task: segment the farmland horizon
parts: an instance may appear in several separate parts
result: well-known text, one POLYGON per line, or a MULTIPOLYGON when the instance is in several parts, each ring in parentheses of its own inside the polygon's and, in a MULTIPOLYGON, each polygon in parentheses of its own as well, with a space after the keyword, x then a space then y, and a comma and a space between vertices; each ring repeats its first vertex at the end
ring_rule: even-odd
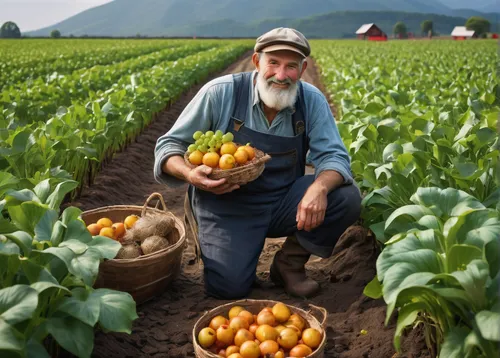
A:
POLYGON ((256 1, 252 4, 243 4, 238 0, 228 0, 221 4, 201 0, 172 0, 159 3, 152 0, 144 0, 139 4, 129 0, 80 0, 73 2, 62 0, 38 1, 23 0, 14 2, 13 0, 0 0, 3 5, 0 17, 0 24, 11 21, 17 24, 23 37, 49 37, 53 30, 59 31, 63 37, 161 37, 172 38, 195 37, 238 38, 256 37, 274 27, 292 27, 298 29, 310 38, 347 38, 354 37, 354 33, 358 27, 365 23, 376 23, 385 33, 391 33, 395 22, 404 21, 410 33, 419 33, 421 21, 432 20, 436 34, 449 35, 455 26, 463 26, 469 16, 482 16, 489 20, 492 25, 492 32, 496 32, 500 27, 500 13, 493 13, 490 8, 490 0, 482 0, 470 5, 470 9, 456 8, 445 0, 434 2, 427 0, 415 4, 408 0, 385 0, 370 5, 361 0, 352 1, 342 0, 316 0, 306 4, 299 0, 293 0, 285 5, 282 0, 256 1))

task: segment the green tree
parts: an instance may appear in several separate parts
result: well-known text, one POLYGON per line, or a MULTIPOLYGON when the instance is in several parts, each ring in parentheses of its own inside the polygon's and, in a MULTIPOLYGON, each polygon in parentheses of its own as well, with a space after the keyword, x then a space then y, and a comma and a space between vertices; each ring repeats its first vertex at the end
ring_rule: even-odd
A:
POLYGON ((430 32, 429 31, 433 32, 433 24, 432 20, 426 20, 421 23, 421 30, 423 35, 426 35, 430 32))
POLYGON ((61 34, 59 30, 55 29, 56 30, 52 30, 50 34, 50 37, 53 38, 60 38, 61 36, 61 34))
POLYGON ((0 38, 19 38, 21 37, 21 33, 19 27, 13 22, 9 21, 4 23, 0 29, 0 38))
POLYGON ((490 30, 490 26, 491 26, 490 22, 486 19, 478 16, 471 16, 467 21, 465 25, 468 30, 474 30, 478 36, 479 37, 485 37, 486 35, 490 30))
POLYGON ((405 24, 403 22, 399 21, 394 25, 393 30, 394 35, 395 35, 400 38, 405 38, 407 35, 407 28, 405 24))

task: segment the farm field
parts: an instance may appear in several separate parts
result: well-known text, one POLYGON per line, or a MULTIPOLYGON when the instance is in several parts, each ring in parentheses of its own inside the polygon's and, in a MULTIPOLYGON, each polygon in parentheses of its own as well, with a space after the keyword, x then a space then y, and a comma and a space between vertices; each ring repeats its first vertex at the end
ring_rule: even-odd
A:
MULTIPOLYGON (((434 357, 492 357, 498 355, 500 304, 498 295, 500 263, 500 211, 498 122, 500 111, 497 44, 490 40, 466 41, 393 41, 378 43, 343 40, 313 40, 311 65, 303 78, 329 95, 343 140, 350 152, 354 177, 364 194, 361 222, 346 231, 330 259, 313 258, 307 265, 312 276, 321 283, 322 292, 310 302, 328 309, 326 357, 434 357)), ((90 302, 79 290, 85 289, 104 301, 102 291, 90 288, 100 260, 113 257, 119 248, 106 240, 92 245, 77 218, 81 211, 108 205, 141 205, 152 192, 161 192, 170 211, 183 218, 184 189, 162 187, 153 178, 153 151, 156 139, 167 131, 190 100, 207 80, 221 74, 253 70, 249 58, 254 43, 250 40, 25 40, 0 42, 0 101, 0 221, 0 268, 0 296, 8 291, 26 298, 24 322, 1 321, 0 333, 14 342, 8 348, 10 352, 40 352, 33 327, 47 321, 48 331, 65 348, 81 356, 106 357, 194 357, 190 331, 201 314, 225 302, 203 296, 202 268, 195 263, 192 244, 184 252, 181 274, 162 296, 136 307, 125 297, 115 294, 120 303, 111 313, 125 317, 120 323, 104 316, 99 318, 100 326, 115 333, 96 332, 93 344, 93 322, 63 306, 69 300, 64 290, 80 293, 79 300, 90 302), (41 301, 52 297, 46 311, 37 309, 35 295, 41 301), (76 334, 63 334, 56 323, 72 329, 76 334), (19 253, 26 257, 29 264, 21 263, 19 253)), ((269 239, 258 266, 259 284, 249 298, 271 299, 306 308, 308 302, 291 298, 272 285, 268 276, 269 265, 282 240, 269 239)))

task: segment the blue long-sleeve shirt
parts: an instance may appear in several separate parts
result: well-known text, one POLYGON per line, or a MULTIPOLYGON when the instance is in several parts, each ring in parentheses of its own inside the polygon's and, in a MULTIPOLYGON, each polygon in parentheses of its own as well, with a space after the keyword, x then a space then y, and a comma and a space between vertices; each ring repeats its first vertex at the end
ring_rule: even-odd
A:
MULTIPOLYGON (((154 176, 157 181, 172 186, 178 186, 184 182, 162 171, 163 163, 174 154, 183 156, 188 146, 194 142, 192 135, 197 131, 220 130, 226 133, 231 115, 231 107, 234 87, 231 75, 226 75, 215 79, 205 84, 183 111, 171 129, 157 140, 155 151, 155 159, 154 176)), ((328 103, 322 92, 309 83, 303 82, 303 90, 306 107, 306 131, 309 140, 310 158, 315 167, 315 176, 326 170, 334 170, 341 174, 346 185, 353 182, 350 167, 350 159, 347 151, 342 141, 328 103)), ((281 110, 270 124, 262 110, 257 89, 250 80, 249 103, 252 108, 251 114, 245 120, 245 126, 254 130, 278 136, 294 136, 294 131, 292 123, 292 108, 286 108, 281 110)), ((257 72, 252 73, 252 80, 257 72)), ((258 148, 258 143, 253 144, 258 148)))

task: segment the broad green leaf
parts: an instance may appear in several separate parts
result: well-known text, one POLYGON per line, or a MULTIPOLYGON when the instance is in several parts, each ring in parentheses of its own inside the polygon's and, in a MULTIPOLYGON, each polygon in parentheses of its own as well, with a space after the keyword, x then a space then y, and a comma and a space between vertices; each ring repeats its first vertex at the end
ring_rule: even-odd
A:
POLYGON ((449 251, 448 255, 446 259, 447 263, 447 270, 449 273, 461 270, 465 270, 468 264, 474 260, 478 259, 478 260, 482 259, 483 255, 483 251, 477 247, 469 245, 453 245, 449 251))
POLYGON ((23 231, 18 231, 9 234, 5 234, 5 237, 10 240, 17 244, 22 251, 24 256, 28 256, 31 255, 33 238, 27 233, 23 231))
POLYGON ((403 147, 399 144, 394 143, 390 143, 384 148, 383 153, 383 161, 385 162, 394 161, 397 157, 399 155, 403 153, 403 147))
POLYGON ((74 207, 69 207, 64 210, 64 211, 62 215, 62 219, 61 220, 63 224, 67 226, 71 221, 75 220, 80 216, 82 212, 80 208, 74 207))
POLYGON ((80 320, 93 328, 99 319, 100 307, 101 302, 100 297, 92 293, 90 294, 85 288, 76 288, 71 291, 73 296, 69 297, 65 297, 58 309, 59 311, 64 312, 80 320))
POLYGON ((58 246, 61 247, 67 247, 71 249, 76 255, 80 255, 84 253, 87 250, 88 246, 84 243, 78 240, 73 239, 69 239, 69 240, 64 241, 58 246))
POLYGON ((45 203, 50 193, 50 188, 51 190, 50 183, 50 179, 47 179, 42 181, 35 186, 33 190, 36 195, 39 199, 41 203, 45 203))
POLYGON ((96 277, 97 277, 101 256, 99 251, 93 248, 88 248, 83 254, 79 255, 75 255, 71 261, 68 267, 69 272, 81 278, 87 285, 92 286, 96 277))
POLYGON ((369 297, 374 299, 378 299, 382 297, 383 293, 382 292, 382 286, 376 275, 368 284, 363 290, 363 294, 369 297))
POLYGON ((433 215, 432 211, 426 207, 421 205, 407 205, 397 209, 387 218, 385 225, 385 230, 388 231, 393 223, 397 220, 400 222, 403 221, 404 223, 408 222, 412 222, 420 220, 421 218, 427 215, 433 215))
POLYGON ((12 221, 18 228, 20 230, 25 231, 33 235, 34 235, 36 225, 40 220, 48 209, 41 204, 34 202, 24 202, 17 206, 10 206, 8 209, 9 214, 12 221))
POLYGON ((48 331, 63 348, 75 355, 82 358, 91 357, 94 345, 94 332, 92 327, 73 317, 69 316, 64 318, 58 317, 53 317, 48 320, 47 327, 48 331))
POLYGON ((474 197, 460 190, 451 188, 441 189, 434 187, 428 188, 419 188, 415 194, 410 198, 414 203, 428 208, 432 210, 436 216, 441 216, 445 218, 453 216, 459 216, 472 211, 480 209, 484 209, 484 206, 474 197))
POLYGON ((71 180, 67 180, 58 184, 52 193, 51 193, 46 202, 51 209, 58 209, 65 196, 74 189, 78 186, 78 182, 71 180))
POLYGON ((138 318, 136 311, 136 304, 131 295, 125 292, 114 291, 107 289, 98 289, 93 292, 93 295, 99 297, 101 302, 99 318, 99 324, 105 329, 109 331, 131 333, 132 323, 134 320, 138 318))
POLYGON ((50 358, 50 357, 45 348, 44 345, 37 341, 33 339, 30 339, 27 343, 26 348, 26 352, 28 357, 45 358, 50 358))
POLYGON ((23 334, 18 331, 12 326, 5 322, 0 316, 0 351, 11 351, 21 353, 24 348, 24 338, 23 334))
POLYGON ((65 265, 67 269, 71 272, 71 262, 75 256, 76 256, 74 252, 68 248, 52 247, 39 252, 46 255, 47 254, 53 255, 60 259, 65 265))
POLYGON ((0 319, 11 325, 13 325, 31 318, 37 307, 38 303, 38 292, 29 286, 25 285, 14 285, 0 290, 0 319))
POLYGON ((472 305, 471 309, 477 312, 483 309, 487 308, 486 287, 489 280, 489 268, 487 263, 481 260, 474 260, 468 264, 464 271, 454 271, 452 274, 460 283, 470 300, 472 305))
POLYGON ((116 255, 121 248, 121 244, 114 240, 107 237, 101 236, 95 236, 91 241, 87 243, 88 247, 91 247, 99 251, 102 258, 107 259, 115 259, 116 255))
POLYGON ((476 322, 482 336, 486 339, 492 341, 500 342, 500 312, 496 312, 484 310, 477 313, 475 317, 476 322))
POLYGON ((72 240, 76 240, 81 242, 87 244, 92 241, 92 236, 86 227, 84 223, 79 220, 71 220, 67 225, 67 229, 64 236, 64 241, 72 240))
POLYGON ((52 234, 54 225, 56 222, 58 217, 58 213, 54 210, 47 210, 44 214, 40 220, 36 225, 34 230, 35 234, 35 239, 38 241, 51 241, 52 234))
POLYGON ((454 358, 462 358, 466 357, 464 349, 464 342, 471 329, 461 326, 456 326, 451 329, 445 337, 443 344, 440 351, 439 357, 454 358))
POLYGON ((57 280, 53 277, 51 273, 44 267, 35 263, 35 262, 28 260, 21 260, 20 263, 23 271, 26 276, 31 284, 39 282, 49 282, 54 284, 58 284, 57 280))

